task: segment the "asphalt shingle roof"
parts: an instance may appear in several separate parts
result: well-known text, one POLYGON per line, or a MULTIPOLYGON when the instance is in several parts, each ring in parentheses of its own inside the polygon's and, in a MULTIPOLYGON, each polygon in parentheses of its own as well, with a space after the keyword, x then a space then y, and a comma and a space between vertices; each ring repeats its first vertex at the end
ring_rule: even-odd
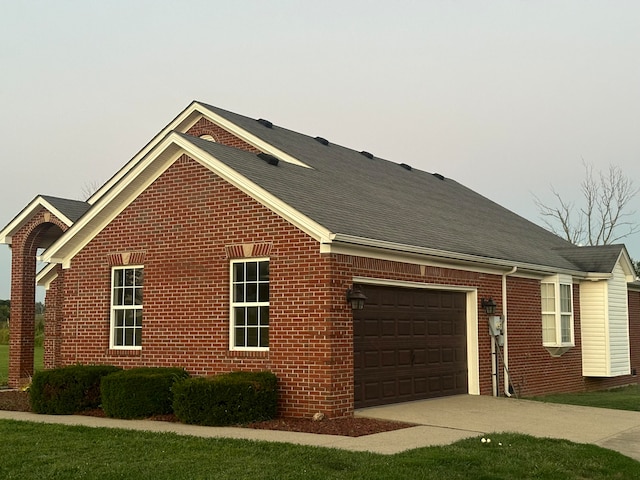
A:
MULTIPOLYGON (((302 213, 334 233, 461 254, 576 271, 610 272, 622 249, 622 245, 589 248, 576 246, 451 179, 416 169, 408 170, 399 164, 375 157, 370 159, 360 152, 331 143, 324 145, 312 137, 274 125, 270 129, 257 120, 202 103, 212 111, 311 167, 307 168, 281 161, 278 166, 270 165, 253 154, 202 139, 181 134, 187 139, 302 213)), ((412 164, 411 159, 402 159, 403 163, 412 164)))
POLYGON ((42 195, 40 196, 62 213, 74 223, 92 206, 86 202, 50 196, 42 195))

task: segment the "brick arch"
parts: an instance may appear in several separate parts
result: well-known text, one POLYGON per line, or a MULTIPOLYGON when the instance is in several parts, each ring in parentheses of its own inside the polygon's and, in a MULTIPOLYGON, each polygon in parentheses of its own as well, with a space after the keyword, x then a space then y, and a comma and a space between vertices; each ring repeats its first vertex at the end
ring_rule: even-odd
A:
POLYGON ((9 364, 9 385, 14 388, 25 384, 33 374, 34 369, 35 313, 35 295, 36 257, 38 249, 48 247, 70 227, 45 208, 41 208, 31 218, 12 238, 11 301, 10 343, 9 364))

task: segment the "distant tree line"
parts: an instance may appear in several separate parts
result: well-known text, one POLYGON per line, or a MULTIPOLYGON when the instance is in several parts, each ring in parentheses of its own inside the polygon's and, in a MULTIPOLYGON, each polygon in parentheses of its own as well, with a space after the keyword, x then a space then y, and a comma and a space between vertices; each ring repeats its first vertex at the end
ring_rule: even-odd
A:
MULTIPOLYGON (((10 300, 0 300, 0 322, 5 322, 9 321, 10 317, 10 300)), ((45 310, 45 305, 41 302, 35 302, 35 314, 40 315, 44 314, 45 310)))

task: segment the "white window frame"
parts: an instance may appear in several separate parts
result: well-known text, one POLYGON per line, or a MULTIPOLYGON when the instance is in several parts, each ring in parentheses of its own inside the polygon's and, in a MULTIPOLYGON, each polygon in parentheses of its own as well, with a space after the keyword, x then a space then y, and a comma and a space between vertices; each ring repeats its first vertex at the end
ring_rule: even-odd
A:
MULTIPOLYGON (((113 266, 111 270, 110 307, 110 349, 119 350, 142 350, 142 327, 143 297, 142 303, 136 304, 134 299, 132 304, 117 304, 114 302, 115 296, 115 289, 125 288, 125 286, 115 286, 116 272, 124 270, 143 270, 142 285, 136 285, 128 286, 128 288, 139 289, 143 294, 144 288, 144 265, 124 265, 122 266, 113 266), (134 325, 121 327, 125 329, 134 329, 134 339, 136 329, 140 329, 140 345, 116 345, 116 328, 122 328, 116 325, 118 312, 134 312, 134 322, 139 312, 140 318, 140 326, 134 325)), ((135 291, 133 297, 135 300, 135 291)))
POLYGON ((270 293, 270 278, 260 280, 259 267, 260 262, 266 262, 270 265, 270 259, 266 257, 249 258, 235 259, 230 262, 229 280, 230 286, 229 297, 230 301, 229 324, 230 331, 229 340, 229 349, 236 351, 268 351, 270 327, 269 314, 270 301, 269 297, 270 293), (234 267, 239 264, 245 265, 245 273, 247 263, 258 263, 258 272, 257 279, 249 281, 245 278, 244 280, 238 281, 234 278, 234 267), (236 288, 243 288, 245 296, 247 291, 246 288, 248 284, 255 284, 258 292, 260 291, 260 286, 267 285, 267 300, 260 300, 257 292, 255 300, 247 300, 246 296, 243 298, 236 298, 236 288), (240 309, 256 309, 257 320, 257 324, 248 325, 248 310, 245 310, 245 323, 242 325, 236 325, 236 313, 240 309), (257 340, 258 345, 251 346, 247 346, 248 340, 249 330, 256 328, 258 333, 257 340), (236 345, 236 337, 241 329, 243 330, 244 338, 244 345, 236 345), (262 337, 266 332, 266 346, 258 346, 261 342, 262 337), (265 312, 267 316, 266 323, 263 322, 262 317, 265 312))
MULTIPOLYGON (((553 348, 563 348, 575 346, 574 314, 573 295, 573 285, 572 278, 567 275, 557 275, 545 278, 541 282, 541 306, 543 337, 543 346, 553 348), (554 341, 545 340, 545 318, 553 318, 555 339, 554 341), (545 287, 549 289, 552 285, 554 297, 552 305, 545 301, 544 293, 545 287), (563 331, 568 325, 570 334, 563 339, 563 331), (569 292, 569 298, 563 297, 563 292, 569 292), (545 308, 545 305, 552 308, 545 308)), ((555 353, 565 353, 563 352, 555 351, 555 353)))

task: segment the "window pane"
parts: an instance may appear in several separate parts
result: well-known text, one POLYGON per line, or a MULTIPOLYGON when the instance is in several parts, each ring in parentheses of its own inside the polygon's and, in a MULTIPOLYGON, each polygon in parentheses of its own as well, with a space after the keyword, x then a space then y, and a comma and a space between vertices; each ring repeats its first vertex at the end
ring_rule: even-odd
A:
POLYGON ((137 286, 141 286, 143 285, 143 281, 144 271, 143 269, 136 269, 135 272, 135 285, 137 286))
POLYGON ((544 343, 557 343, 556 338, 555 315, 542 315, 543 340, 544 343))
POLYGON ((562 343, 571 343, 571 315, 561 315, 561 339, 562 343))
POLYGON ((258 300, 260 302, 268 302, 269 300, 269 284, 267 283, 262 283, 258 285, 259 289, 258 300))
POLYGON ((143 292, 141 287, 137 287, 139 288, 136 288, 135 293, 134 304, 137 305, 142 305, 142 294, 143 292))
POLYGON ((134 292, 134 288, 126 288, 125 287, 123 296, 124 296, 123 300, 123 304, 126 305, 133 305, 134 292))
POLYGON ((244 292, 244 284, 237 284, 235 285, 234 286, 234 296, 233 301, 236 302, 243 302, 245 301, 244 292))
POLYGON ((247 262, 246 265, 246 280, 249 281, 257 281, 258 277, 257 262, 247 262))
POLYGON ((555 312, 555 284, 543 283, 541 285, 541 294, 542 312, 555 312))
POLYGON ((127 286, 133 286, 134 284, 135 274, 135 270, 131 269, 125 269, 124 272, 125 272, 124 279, 124 285, 127 286))
POLYGON ((136 346, 141 346, 141 333, 142 333, 141 329, 137 328, 139 329, 135 329, 135 333, 134 344, 136 346))
POLYGON ((134 325, 134 312, 131 310, 126 310, 124 311, 125 315, 125 326, 129 327, 134 325))
POLYGON ((134 329, 125 329, 125 336, 124 345, 129 346, 133 346, 134 344, 134 329))
POLYGON ((269 345, 269 339, 268 335, 269 331, 267 327, 263 327, 261 328, 260 329, 260 347, 268 347, 269 345))
POLYGON ((269 308, 270 307, 266 306, 264 307, 260 307, 260 325, 264 326, 269 325, 269 308))
POLYGON ((244 326, 245 324, 245 308, 243 307, 237 307, 234 309, 235 313, 235 325, 240 326, 244 326))
POLYGON ((235 328, 235 346, 237 347, 241 347, 245 346, 244 332, 245 332, 244 328, 235 328))
POLYGON ((255 283, 247 283, 246 286, 246 302, 256 302, 257 300, 257 284, 255 283))
POLYGON ((123 344, 123 329, 119 328, 115 330, 115 335, 114 344, 118 346, 122 346, 123 344))
POLYGON ((262 282, 268 282, 269 280, 269 262, 267 261, 261 261, 263 262, 259 262, 259 280, 262 282))
POLYGON ((247 345, 245 346, 252 347, 257 347, 258 345, 258 328, 254 327, 248 327, 247 330, 247 345))
POLYGON ((140 327, 142 326, 142 311, 143 310, 139 309, 135 311, 135 326, 140 327))
POLYGON ((258 308, 256 307, 248 307, 247 310, 247 325, 258 325, 258 308))
POLYGON ((233 281, 236 282, 242 282, 245 280, 244 271, 244 264, 242 263, 234 263, 233 266, 233 281))
POLYGON ((116 327, 120 327, 124 326, 124 311, 122 310, 116 310, 115 313, 115 325, 116 327))
POLYGON ((560 292, 561 312, 567 313, 568 312, 572 312, 571 299, 571 285, 560 284, 560 292))

